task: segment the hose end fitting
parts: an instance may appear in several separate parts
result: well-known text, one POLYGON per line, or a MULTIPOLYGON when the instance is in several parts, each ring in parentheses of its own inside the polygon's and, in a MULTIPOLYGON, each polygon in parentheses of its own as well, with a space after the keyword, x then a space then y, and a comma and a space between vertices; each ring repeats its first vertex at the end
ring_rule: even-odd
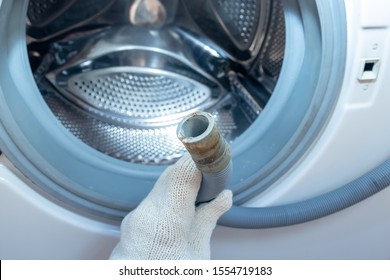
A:
POLYGON ((195 112, 184 118, 179 124, 177 128, 177 136, 191 155, 197 167, 202 173, 203 177, 201 187, 198 195, 197 202, 205 202, 214 199, 228 184, 230 180, 232 167, 231 158, 231 150, 230 146, 227 142, 221 135, 215 124, 215 120, 211 114, 204 112, 195 112))

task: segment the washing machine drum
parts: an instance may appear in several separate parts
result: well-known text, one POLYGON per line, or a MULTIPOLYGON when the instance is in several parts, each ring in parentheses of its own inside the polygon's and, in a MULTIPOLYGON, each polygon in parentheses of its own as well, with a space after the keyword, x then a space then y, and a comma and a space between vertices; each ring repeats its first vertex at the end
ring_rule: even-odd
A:
POLYGON ((17 1, 5 0, 1 3, 0 32, 0 108, 0 150, 33 183, 32 188, 78 213, 110 221, 119 221, 143 199, 163 170, 182 156, 185 150, 176 137, 176 126, 184 116, 196 111, 208 111, 213 115, 221 132, 232 145, 234 170, 230 187, 234 192, 235 205, 239 205, 268 188, 294 165, 318 136, 329 116, 339 92, 344 70, 346 38, 346 25, 343 1, 219 0, 206 1, 154 0, 116 0, 84 1, 46 0, 17 1))

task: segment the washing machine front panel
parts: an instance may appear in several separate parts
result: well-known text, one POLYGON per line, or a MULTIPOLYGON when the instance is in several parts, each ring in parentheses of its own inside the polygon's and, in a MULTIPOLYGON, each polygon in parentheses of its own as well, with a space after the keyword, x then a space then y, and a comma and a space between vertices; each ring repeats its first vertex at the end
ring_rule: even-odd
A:
MULTIPOLYGON (((7 150, 7 158, 2 154, 0 167, 1 219, 5 229, 0 235, 1 258, 107 258, 119 235, 118 220, 130 209, 122 200, 116 200, 111 197, 122 194, 122 187, 110 189, 108 201, 104 187, 115 185, 130 186, 151 185, 165 167, 131 163, 104 154, 89 146, 73 135, 53 115, 43 98, 27 98, 27 103, 19 104, 26 114, 13 115, 5 104, 17 104, 17 98, 8 94, 1 94, 2 128, 8 132, 2 135, 3 150, 7 150), (31 130, 44 127, 45 134, 31 138, 31 130), (64 160, 60 169, 49 162, 56 157, 64 160), (52 135, 61 135, 62 139, 53 146, 52 135), (74 173, 74 169, 83 170, 82 174, 65 176, 67 172, 74 173), (23 130, 9 124, 25 122, 23 130), (90 190, 87 196, 78 190, 86 188, 90 190), (66 164, 76 159, 77 167, 66 164), (20 120, 4 117, 5 112, 20 120), (42 108, 41 112, 30 112, 35 108, 42 108), (30 148, 26 156, 22 154, 26 148, 30 148), (89 180, 97 172, 100 176, 89 180)), ((248 191, 258 196, 250 198, 244 190, 235 200, 249 207, 259 207, 293 202, 312 197, 336 188, 368 171, 389 157, 390 151, 388 145, 390 136, 386 129, 387 97, 385 93, 390 87, 385 78, 388 66, 388 21, 384 13, 388 5, 385 1, 345 1, 346 25, 346 48, 346 60, 335 62, 336 58, 343 59, 342 52, 322 52, 323 55, 333 56, 333 60, 319 60, 324 70, 317 73, 335 81, 333 75, 338 76, 342 83, 342 87, 335 82, 330 88, 336 91, 337 103, 326 108, 333 113, 322 119, 322 125, 312 132, 317 135, 304 145, 293 161, 289 156, 278 159, 290 159, 279 167, 284 170, 274 177, 248 177, 253 186, 260 182, 260 187, 248 191)), ((235 229, 218 226, 212 238, 212 257, 219 259, 255 258, 260 259, 333 258, 386 259, 390 254, 390 249, 385 241, 390 229, 390 224, 386 222, 390 192, 386 190, 348 209, 324 218, 299 225, 272 229, 251 230, 235 229)), ((329 3, 297 1, 292 4, 284 2, 291 14, 285 14, 287 21, 293 21, 286 25, 286 43, 297 43, 296 55, 287 51, 281 74, 285 82, 275 84, 275 92, 296 82, 294 68, 300 64, 306 66, 305 61, 315 57, 306 56, 299 39, 305 40, 305 31, 301 21, 293 22, 297 15, 308 11, 315 12, 320 34, 331 34, 323 18, 330 20, 330 15, 340 18, 340 0, 329 3), (296 38, 289 38, 294 32, 288 30, 289 26, 294 28, 296 38)), ((0 64, 9 79, 1 79, 1 91, 13 88, 27 96, 33 96, 40 90, 26 86, 35 84, 33 74, 17 70, 23 65, 29 70, 25 47, 26 41, 19 35, 24 33, 25 25, 14 18, 12 29, 4 30, 9 36, 7 43, 0 48, 1 54, 7 53, 7 63, 0 64), (15 80, 29 81, 25 85, 15 80)), ((276 113, 284 108, 271 104, 289 100, 285 91, 272 97, 260 116, 254 123, 271 122, 273 116, 281 122, 286 120, 276 113)), ((250 125, 232 144, 236 149, 236 160, 245 150, 246 146, 257 140, 250 136, 256 131, 268 132, 263 126, 250 125)), ((147 188, 143 191, 130 191, 124 200, 130 202, 130 208, 134 208, 147 192, 147 188)), ((15 4, 6 1, 0 5, 2 14, 16 9, 27 11, 27 5, 15 4)), ((242 156, 239 166, 246 166, 253 173, 257 166, 242 156)), ((316 85, 324 87, 324 80, 318 79, 316 85)), ((325 41, 326 36, 317 38, 317 42, 325 41)), ((287 136, 279 135, 288 143, 287 136)), ((301 17, 310 22, 310 16, 301 17)), ((312 29, 313 43, 316 32, 312 29)), ((273 157, 264 150, 264 155, 273 157)), ((321 48, 328 45, 315 45, 321 48)))
MULTIPOLYGON (((28 14, 28 25, 21 17, 13 16, 8 22, 4 16, 3 36, 7 37, 2 53, 8 63, 3 63, 2 90, 2 148, 10 160, 41 189, 51 198, 63 201, 73 210, 86 215, 117 222, 141 201, 168 163, 181 155, 184 149, 164 153, 169 148, 178 146, 171 141, 172 126, 186 113, 203 108, 212 111, 221 130, 232 141, 235 166, 244 166, 234 173, 230 187, 235 193, 235 203, 240 204, 268 188, 294 165, 318 136, 332 109, 342 83, 345 54, 345 13, 342 1, 288 1, 282 5, 281 1, 252 1, 261 16, 254 22, 245 51, 233 40, 236 33, 231 34, 232 46, 225 49, 219 40, 224 34, 222 29, 210 35, 201 22, 188 22, 188 5, 198 5, 188 1, 172 6, 180 13, 174 20, 167 16, 164 28, 143 29, 132 22, 125 24, 120 21, 100 26, 93 20, 107 20, 102 13, 88 18, 88 26, 78 22, 69 27, 66 19, 64 29, 50 33, 76 6, 64 9, 63 14, 54 16, 49 23, 40 23, 39 15, 31 14, 31 4, 6 2, 1 6, 5 14, 28 14), (153 92, 165 85, 170 100, 161 103, 153 92), (146 158, 143 151, 155 145, 147 141, 159 142, 157 148, 162 154, 158 156, 151 150, 146 158), (196 98, 190 102, 186 89, 195 89, 196 98), (177 103, 176 92, 182 92, 185 102, 177 103), (135 158, 131 147, 136 147, 139 153, 135 158), (172 90, 180 82, 181 91, 172 90), (285 55, 280 46, 286 41, 285 55), (32 74, 26 67, 29 62, 32 68, 32 74), (326 22, 334 23, 327 27, 326 22), (268 63, 271 58, 276 61, 268 63), (236 51, 232 54, 233 45, 236 51)), ((227 26, 233 16, 225 11, 220 2, 207 3, 207 20, 219 18, 227 26)), ((126 2, 119 1, 109 6, 107 12, 114 12, 126 2)))
POLYGON ((49 200, 34 190, 30 181, 16 169, 12 165, 4 156, 0 156, 0 194, 1 198, 0 209, 1 230, 0 239, 0 259, 107 259, 118 238, 118 228, 115 226, 97 222, 65 209, 60 201, 54 202, 49 200))
POLYGON ((361 176, 380 164, 390 157, 390 148, 387 144, 390 138, 390 134, 386 127, 388 114, 386 110, 386 105, 390 101, 387 93, 390 88, 390 84, 386 77, 389 70, 389 56, 388 52, 390 36, 388 28, 390 21, 383 16, 383 5, 387 5, 380 1, 373 4, 363 1, 354 2, 346 0, 346 5, 348 28, 348 43, 347 60, 344 80, 337 104, 327 125, 318 141, 295 168, 269 190, 247 204, 251 206, 281 204, 295 202, 322 194, 339 187, 361 176), (376 78, 361 79, 365 71, 365 64, 369 63, 374 60, 378 68, 374 70, 370 68, 369 72, 376 78))
MULTIPOLYGON (((367 172, 390 157, 389 134, 387 127, 388 111, 390 83, 386 77, 389 70, 389 20, 385 15, 386 7, 390 4, 383 1, 346 1, 348 29, 348 46, 345 76, 340 97, 332 115, 322 135, 295 168, 265 192, 245 204, 249 207, 263 207, 288 204, 314 197, 340 187, 367 172), (380 63, 379 71, 374 74, 375 78, 361 79, 365 70, 363 65, 368 61, 375 61, 380 63)), ((386 237, 390 231, 390 225, 386 216, 389 210, 390 192, 389 188, 353 206, 334 214, 308 223, 276 229, 254 230, 242 230, 223 227, 217 227, 213 237, 213 257, 217 259, 225 259, 234 252, 235 258, 289 259, 390 259, 390 247, 386 237), (241 242, 235 241, 239 235, 241 242)))

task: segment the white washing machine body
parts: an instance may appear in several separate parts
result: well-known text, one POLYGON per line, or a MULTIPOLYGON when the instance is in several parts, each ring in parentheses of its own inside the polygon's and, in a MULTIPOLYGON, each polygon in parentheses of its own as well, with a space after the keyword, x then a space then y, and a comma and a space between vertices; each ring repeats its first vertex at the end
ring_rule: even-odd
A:
MULTIPOLYGON (((317 140, 293 168, 269 188, 256 197, 244 204, 249 207, 259 207, 284 204, 303 200, 335 189, 369 171, 390 157, 390 133, 387 122, 390 117, 388 106, 390 102, 390 81, 386 75, 390 72, 389 41, 390 20, 386 13, 390 7, 389 1, 379 0, 371 1, 362 0, 358 1, 345 1, 347 17, 347 56, 344 78, 340 94, 331 116, 317 140), (375 63, 375 67, 365 67, 366 62, 375 63)), ((240 229, 217 226, 211 239, 212 258, 217 259, 390 259, 390 243, 388 239, 390 232, 390 222, 388 215, 390 208, 390 187, 355 205, 336 213, 313 221, 291 226, 269 229, 240 229)), ((14 167, 3 154, 0 158, 0 259, 106 259, 119 238, 119 227, 81 215, 61 206, 62 202, 48 199, 35 188, 31 188, 32 183, 14 167)))

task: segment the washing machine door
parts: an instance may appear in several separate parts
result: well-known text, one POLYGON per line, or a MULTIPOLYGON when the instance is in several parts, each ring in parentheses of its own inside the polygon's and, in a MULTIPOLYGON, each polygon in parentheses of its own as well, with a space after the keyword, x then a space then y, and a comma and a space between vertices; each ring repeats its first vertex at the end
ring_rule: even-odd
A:
POLYGON ((186 1, 170 0, 138 1, 107 0, 93 1, 4 1, 0 8, 0 71, 0 149, 16 168, 34 183, 32 187, 48 198, 73 211, 100 220, 117 223, 143 199, 166 166, 175 162, 185 151, 175 135, 176 125, 185 115, 200 110, 212 113, 221 132, 232 143, 234 170, 230 187, 233 191, 235 204, 240 205, 266 190, 290 170, 306 153, 322 132, 338 98, 344 75, 346 48, 346 17, 344 1, 229 1, 186 1))

